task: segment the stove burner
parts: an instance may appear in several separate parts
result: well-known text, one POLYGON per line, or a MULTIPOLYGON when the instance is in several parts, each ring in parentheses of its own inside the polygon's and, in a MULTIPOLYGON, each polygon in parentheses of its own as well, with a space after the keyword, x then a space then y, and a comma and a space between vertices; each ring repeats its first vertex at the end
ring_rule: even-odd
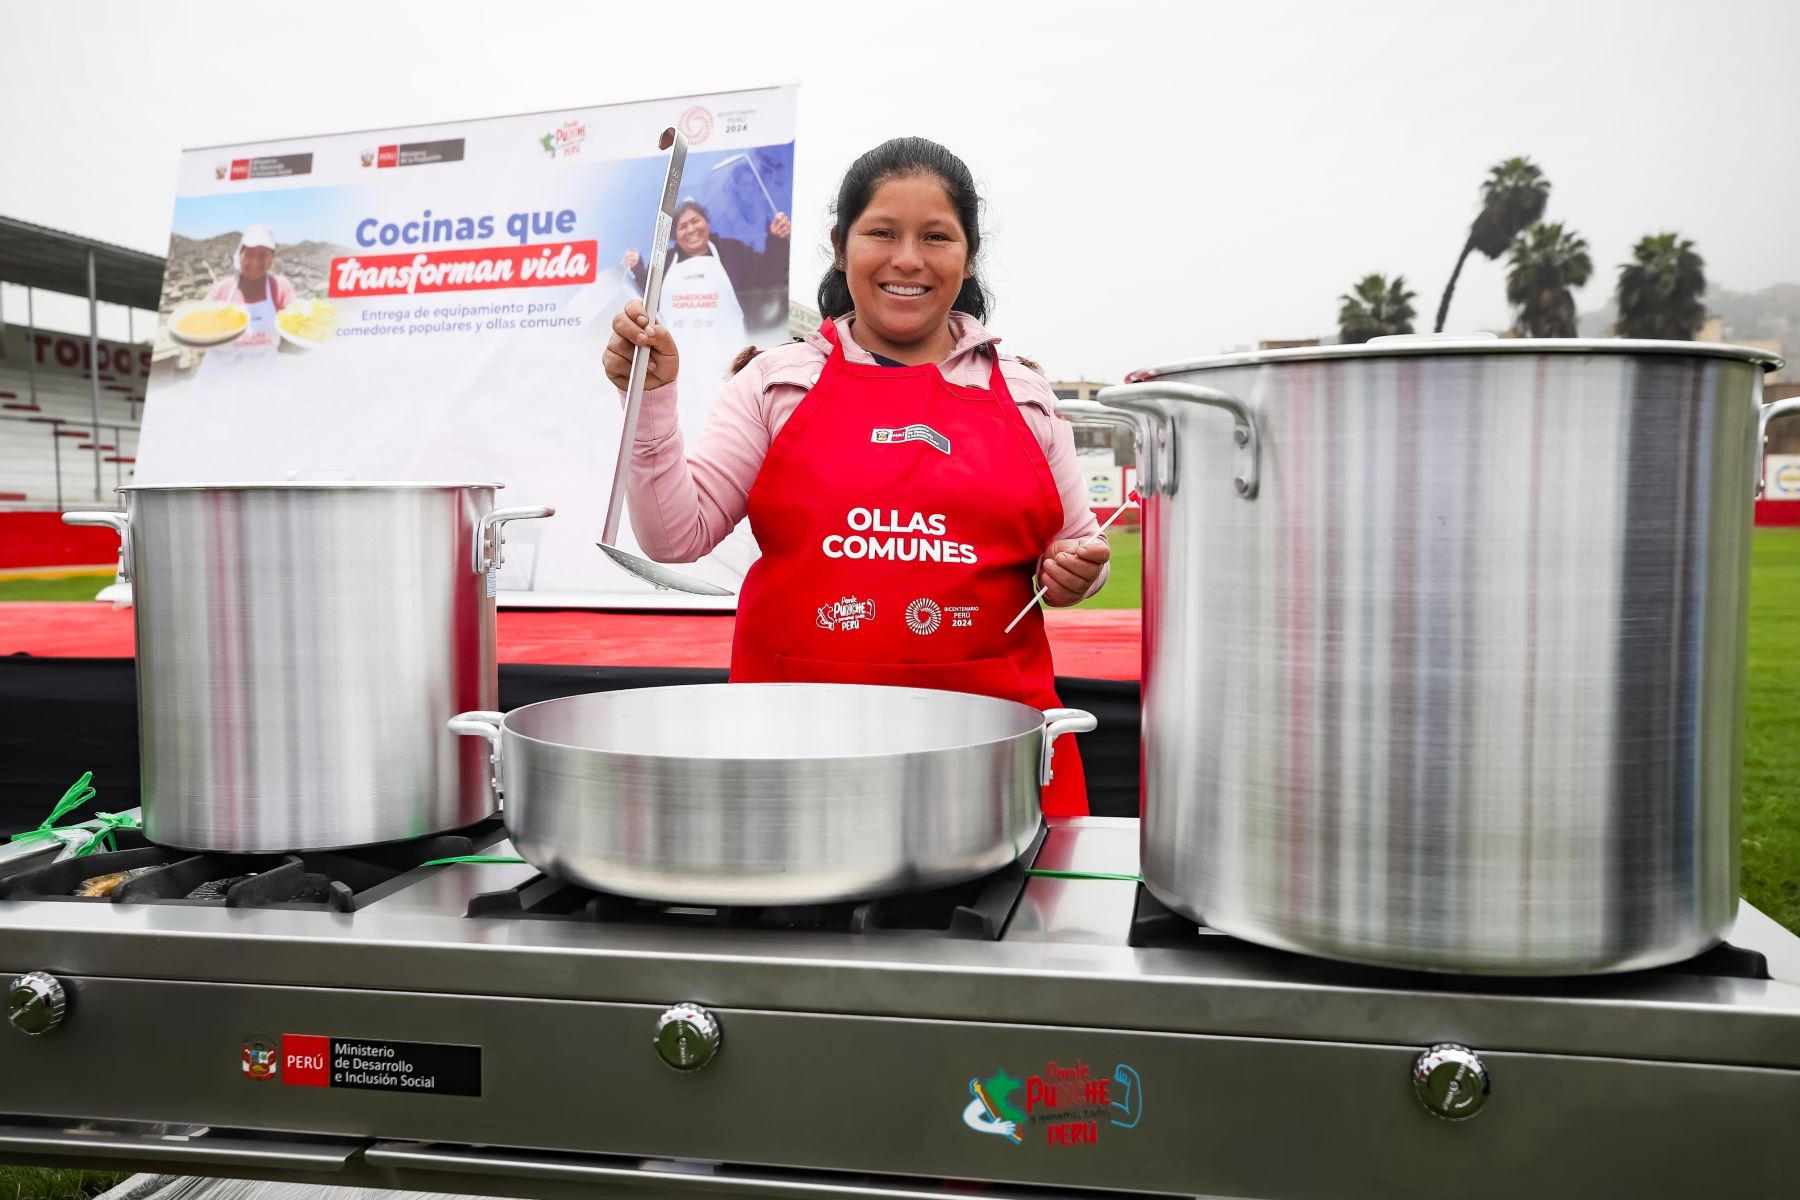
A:
POLYGON ((147 844, 139 835, 120 835, 127 848, 27 869, 0 880, 0 900, 55 900, 198 905, 243 908, 287 908, 352 912, 395 891, 397 880, 419 865, 435 859, 472 854, 500 834, 497 818, 457 833, 339 851, 307 851, 284 854, 199 854, 147 844), (126 875, 116 883, 106 876, 126 875))
POLYGON ((998 941, 1024 889, 1026 865, 1034 861, 1046 834, 1042 829, 1022 858, 989 875, 962 884, 857 902, 799 906, 714 906, 659 903, 590 890, 539 875, 512 888, 475 896, 468 904, 467 918, 550 919, 648 926, 749 928, 850 933, 935 934, 958 939, 998 941))
MULTIPOLYGON (((1171 911, 1140 883, 1128 943, 1131 947, 1220 950, 1237 950, 1281 956, 1320 970, 1356 976, 1360 986, 1408 986, 1420 983, 1454 991, 1459 983, 1490 985, 1495 977, 1416 972, 1314 959, 1260 946, 1230 936, 1171 911)), ((1638 973, 1643 975, 1672 974, 1731 977, 1756 980, 1771 979, 1765 955, 1723 942, 1689 960, 1638 973)), ((1553 988, 1559 980, 1553 978, 1505 977, 1505 986, 1514 991, 1537 991, 1553 988)), ((1560 981, 1566 985, 1569 979, 1606 979, 1610 976, 1565 977, 1560 981)))

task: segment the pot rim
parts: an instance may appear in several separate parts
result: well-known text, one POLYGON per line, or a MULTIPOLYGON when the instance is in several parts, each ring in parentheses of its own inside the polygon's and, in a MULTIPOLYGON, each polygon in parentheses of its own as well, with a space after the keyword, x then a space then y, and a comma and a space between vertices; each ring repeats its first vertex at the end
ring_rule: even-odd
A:
POLYGON ((462 490, 501 489, 506 485, 492 482, 450 482, 362 481, 329 481, 237 482, 156 485, 122 485, 115 488, 117 492, 225 491, 351 491, 462 490))
POLYGON ((1758 364, 1768 373, 1781 369, 1785 359, 1772 351, 1731 344, 1664 340, 1607 338, 1541 339, 1459 335, 1402 335, 1373 339, 1368 343, 1241 352, 1175 362, 1129 373, 1125 382, 1141 382, 1215 368, 1361 358, 1394 358, 1483 355, 1552 354, 1602 355, 1610 357, 1655 356, 1709 357, 1758 364))
MULTIPOLYGON (((611 759, 678 760, 703 761, 713 766, 744 765, 772 762, 775 758, 656 753, 638 750, 573 745, 522 732, 510 723, 513 717, 540 707, 592 696, 618 696, 647 689, 617 689, 599 692, 579 693, 542 700, 507 711, 499 724, 503 735, 551 749, 611 759)), ((1048 721, 1043 711, 1021 702, 971 693, 945 692, 940 689, 895 688, 889 690, 943 695, 1009 706, 1038 717, 1038 726, 995 738, 900 751, 849 753, 811 756, 800 761, 817 764, 859 762, 888 759, 900 760, 923 754, 948 753, 987 749, 1035 735, 1040 736, 1048 721)), ((726 688, 853 688, 885 685, 830 684, 773 681, 754 683, 703 683, 663 685, 654 689, 660 692, 726 688)))

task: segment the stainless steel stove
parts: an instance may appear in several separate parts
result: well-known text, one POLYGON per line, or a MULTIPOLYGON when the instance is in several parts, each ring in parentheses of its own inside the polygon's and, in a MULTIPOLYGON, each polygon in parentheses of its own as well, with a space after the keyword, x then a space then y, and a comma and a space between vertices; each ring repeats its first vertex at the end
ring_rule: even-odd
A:
POLYGON ((1776 1196, 1800 1190, 1792 1144, 1800 1103, 1800 941, 1746 905, 1728 944, 1684 965, 1625 977, 1531 981, 1435 977, 1350 967, 1259 949, 1176 919, 1137 886, 1137 822, 1090 818, 1053 822, 1032 863, 961 889, 869 905, 745 912, 646 906, 561 886, 518 864, 418 866, 451 853, 510 854, 499 828, 368 852, 208 862, 127 841, 119 859, 47 866, 43 854, 1 861, 0 985, 15 978, 13 1022, 42 1032, 0 1031, 0 1160, 521 1196, 1070 1197, 1108 1192, 1246 1197, 1776 1196), (95 900, 68 896, 86 877, 140 871, 95 900))

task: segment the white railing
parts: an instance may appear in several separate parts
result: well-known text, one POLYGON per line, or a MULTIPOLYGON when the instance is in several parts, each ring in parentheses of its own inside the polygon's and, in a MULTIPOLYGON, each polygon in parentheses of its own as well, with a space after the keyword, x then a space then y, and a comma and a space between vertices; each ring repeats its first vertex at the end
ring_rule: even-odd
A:
POLYGON ((0 508, 41 508, 53 503, 60 511, 68 500, 108 502, 111 494, 96 494, 94 487, 94 461, 98 459, 103 490, 108 482, 115 488, 130 481, 140 426, 133 423, 102 420, 97 429, 92 421, 44 415, 29 416, 0 412, 0 498, 0 508), (65 470, 79 472, 65 483, 65 470))

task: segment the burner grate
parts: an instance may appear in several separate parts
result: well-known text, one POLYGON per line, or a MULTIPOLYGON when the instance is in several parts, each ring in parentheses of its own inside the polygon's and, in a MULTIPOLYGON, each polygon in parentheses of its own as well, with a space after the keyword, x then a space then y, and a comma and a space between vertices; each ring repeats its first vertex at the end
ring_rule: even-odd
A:
POLYGON ((144 843, 140 835, 121 835, 121 842, 140 842, 115 852, 87 856, 30 868, 0 879, 0 900, 47 900, 89 902, 186 904, 240 908, 283 908, 351 912, 394 892, 404 874, 433 859, 471 854, 500 835, 499 819, 490 819, 465 831, 349 850, 259 854, 194 853, 144 843), (101 895, 76 895, 83 884, 117 875, 125 876, 101 895))
POLYGON ((958 939, 998 941, 1025 887, 1026 865, 1034 861, 1046 834, 1042 828, 1022 858, 996 872, 962 884, 880 898, 837 904, 790 906, 717 906, 661 903, 592 890, 539 875, 511 888, 474 896, 465 915, 477 919, 535 919, 586 921, 606 924, 675 927, 748 928, 862 934, 934 934, 958 939))
MULTIPOLYGON (((1171 911, 1140 883, 1128 944, 1140 948, 1233 950, 1279 956, 1323 971, 1358 977, 1355 981, 1366 986, 1430 986, 1454 988, 1463 982, 1486 984, 1499 977, 1417 972, 1344 963, 1264 947, 1232 937, 1171 911)), ((1682 962, 1638 973, 1643 975, 1676 974, 1766 980, 1771 978, 1764 954, 1722 942, 1704 953, 1682 962)), ((1509 989, 1530 991, 1555 986, 1555 981, 1545 977, 1503 977, 1509 989)), ((1600 979, 1618 976, 1561 977, 1564 979, 1600 979)))

